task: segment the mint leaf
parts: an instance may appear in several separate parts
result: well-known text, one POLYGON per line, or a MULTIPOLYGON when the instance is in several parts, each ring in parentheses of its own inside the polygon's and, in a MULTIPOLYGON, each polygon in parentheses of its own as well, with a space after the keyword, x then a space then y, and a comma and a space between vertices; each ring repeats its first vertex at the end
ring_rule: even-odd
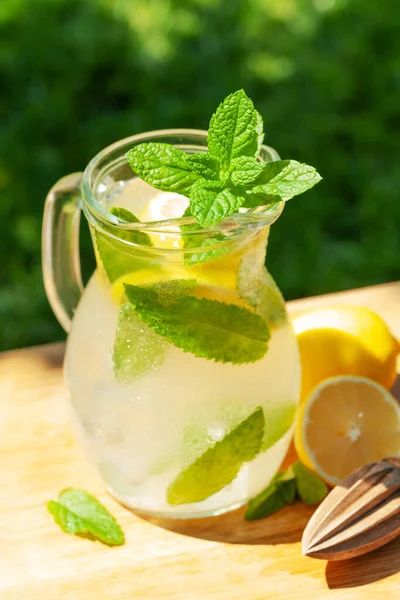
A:
POLYGON ((140 144, 132 148, 126 155, 127 160, 133 170, 142 180, 160 190, 178 192, 184 194, 188 193, 193 183, 199 179, 200 175, 193 171, 192 166, 187 162, 188 155, 181 150, 171 145, 163 143, 155 143, 151 142, 140 144))
POLYGON ((210 182, 198 181, 192 187, 190 191, 191 210, 192 214, 201 226, 206 227, 210 227, 238 209, 244 201, 244 197, 236 196, 228 189, 221 190, 219 186, 213 186, 210 182))
MULTIPOLYGON (((222 244, 222 242, 227 241, 226 236, 221 232, 215 232, 211 237, 208 232, 199 230, 199 225, 195 223, 181 225, 182 237, 184 248, 189 251, 184 253, 184 261, 186 265, 191 266, 216 259, 226 252, 231 249, 231 245, 227 244, 222 244), (196 249, 197 251, 190 252, 191 249, 196 249)), ((185 217, 192 216, 190 204, 183 215, 185 217)))
POLYGON ((281 509, 286 505, 294 502, 297 493, 304 504, 310 505, 321 502, 328 492, 326 485, 312 472, 299 462, 297 462, 288 469, 275 475, 270 484, 259 494, 249 502, 245 515, 245 520, 254 520, 268 516, 281 509))
MULTIPOLYGON (((130 231, 121 229, 117 231, 113 230, 110 227, 110 232, 119 238, 137 245, 152 246, 151 238, 145 233, 139 230, 132 230, 130 231)), ((110 214, 116 216, 119 220, 124 221, 128 223, 140 223, 140 221, 133 213, 128 210, 124 208, 113 206, 110 210, 110 214)))
POLYGON ((243 307, 189 295, 189 282, 185 280, 174 280, 146 286, 125 285, 126 294, 139 317, 156 332, 184 351, 202 357, 219 362, 228 362, 239 364, 258 361, 266 354, 270 335, 267 325, 260 316, 243 307))
POLYGON ((296 487, 293 473, 290 470, 276 474, 268 486, 254 498, 249 501, 245 515, 245 519, 249 521, 267 517, 283 508, 287 504, 291 504, 294 500, 296 487))
MULTIPOLYGON (((150 238, 147 234, 139 230, 128 231, 104 224, 105 233, 94 229, 94 238, 98 253, 98 256, 109 280, 112 283, 122 276, 140 269, 145 268, 145 263, 138 256, 137 249, 123 243, 127 241, 138 246, 152 246, 150 238), (112 235, 106 235, 108 231, 112 235)), ((136 216, 128 210, 120 207, 112 207, 110 213, 122 221, 130 223, 140 223, 136 216)))
POLYGON ((253 157, 242 156, 234 159, 231 164, 231 170, 232 168, 231 177, 232 183, 235 185, 246 185, 254 182, 257 178, 263 171, 263 165, 253 157))
POLYGON ((278 492, 283 501, 284 501, 285 505, 289 505, 294 503, 296 496, 296 482, 294 478, 290 480, 281 482, 278 487, 278 492))
POLYGON ((250 304, 264 319, 271 326, 275 325, 278 326, 287 322, 287 313, 284 299, 278 287, 272 277, 263 265, 260 270, 257 259, 251 254, 242 258, 239 268, 238 275, 238 289, 240 296, 250 304))
POLYGON ((254 459, 259 452, 263 435, 264 425, 264 414, 262 408, 257 408, 251 415, 241 422, 222 439, 206 451, 194 462, 184 469, 170 485, 167 490, 167 502, 172 505, 178 505, 202 501, 221 490, 235 479, 243 464, 254 459))
POLYGON ((322 178, 314 168, 308 165, 299 163, 293 160, 281 160, 264 164, 262 172, 253 185, 247 192, 247 196, 245 202, 245 207, 256 206, 266 204, 272 201, 270 196, 274 196, 274 201, 282 200, 286 201, 297 195, 306 191, 319 182, 322 178), (267 202, 265 196, 269 197, 267 202))
POLYGON ((219 160, 222 169, 224 170, 229 168, 233 159, 239 156, 250 156, 255 157, 257 153, 259 136, 257 132, 259 125, 253 103, 243 90, 240 90, 231 94, 221 103, 216 111, 211 118, 208 133, 208 146, 210 154, 214 157, 219 160))
POLYGON ((264 139, 264 128, 262 115, 256 110, 256 127, 255 127, 257 135, 257 151, 256 155, 257 157, 260 153, 261 149, 264 139))
POLYGON ((138 257, 135 250, 120 241, 98 231, 94 231, 95 244, 98 251, 98 257, 110 282, 113 283, 122 276, 147 267, 146 262, 138 257))
MULTIPOLYGON (((190 236, 184 236, 184 249, 196 248, 196 252, 185 252, 184 261, 186 265, 191 266, 217 259, 223 254, 229 250, 229 246, 218 245, 224 241, 224 234, 217 234, 213 239, 207 238, 196 244, 195 244, 194 240, 187 241, 190 236)), ((196 236, 192 236, 193 239, 196 236)))
POLYGON ((120 383, 127 383, 136 379, 152 371, 155 366, 161 365, 164 359, 166 342, 139 319, 131 305, 125 305, 121 307, 118 317, 117 327, 112 356, 115 379, 120 383))
POLYGON ((64 531, 75 535, 80 534, 90 534, 104 543, 108 545, 121 545, 125 542, 124 533, 114 518, 98 500, 84 490, 70 488, 65 490, 60 493, 57 501, 50 501, 47 506, 49 511, 53 516, 56 522, 64 531))
POLYGON ((262 446, 262 450, 264 451, 270 448, 286 434, 293 425, 297 406, 293 401, 292 403, 284 404, 280 406, 277 406, 268 410, 268 418, 266 419, 265 432, 262 446))
POLYGON ((325 483, 314 473, 298 461, 292 466, 292 468, 296 479, 297 491, 303 503, 307 505, 312 505, 321 502, 328 492, 328 489, 325 483))
POLYGON ((123 221, 125 221, 129 223, 140 223, 140 221, 132 212, 127 209, 120 207, 112 206, 109 213, 115 216, 119 219, 123 221))
POLYGON ((200 152, 187 156, 187 162, 195 173, 196 173, 206 180, 219 180, 219 162, 207 152, 200 152))

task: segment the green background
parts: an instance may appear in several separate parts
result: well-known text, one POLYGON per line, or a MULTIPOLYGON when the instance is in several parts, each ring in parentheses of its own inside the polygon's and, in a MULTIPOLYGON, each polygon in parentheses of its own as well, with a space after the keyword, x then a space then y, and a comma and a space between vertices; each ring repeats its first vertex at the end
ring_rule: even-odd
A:
MULTIPOLYGON (((291 201, 271 232, 267 264, 287 299, 398 279, 400 270, 400 52, 400 9, 396 0, 127 0, 0 0, 0 349, 5 349, 56 340, 64 335, 52 314, 44 294, 40 269, 40 233, 44 194, 60 176, 83 168, 97 151, 121 137, 156 128, 179 127, 206 128, 210 114, 227 94, 243 86, 265 118, 266 142, 275 147, 283 158, 293 158, 314 165, 325 178, 315 189, 291 201)), ((85 234, 83 258, 86 271, 93 265, 88 239, 85 234)))

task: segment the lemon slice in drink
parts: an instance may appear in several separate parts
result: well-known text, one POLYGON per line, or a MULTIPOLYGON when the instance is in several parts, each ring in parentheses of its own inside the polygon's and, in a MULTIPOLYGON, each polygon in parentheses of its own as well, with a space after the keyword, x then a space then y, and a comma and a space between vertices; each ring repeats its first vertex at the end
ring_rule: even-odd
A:
POLYGON ((400 454, 400 406, 396 399, 383 387, 370 379, 354 376, 339 376, 328 379, 317 386, 300 406, 296 421, 295 436, 295 446, 300 460, 329 484, 335 485, 360 466, 380 460, 386 456, 400 454))
POLYGON ((115 281, 112 285, 112 299, 119 304, 125 292, 124 284, 143 286, 157 283, 174 279, 190 279, 194 277, 187 270, 182 267, 174 266, 164 266, 153 270, 149 269, 143 269, 124 275, 115 281))
MULTIPOLYGON (((139 216, 140 221, 145 222, 159 221, 177 218, 181 217, 189 205, 189 199, 181 194, 170 192, 158 192, 145 207, 139 216)), ((149 234, 154 246, 169 249, 180 249, 183 245, 181 233, 178 227, 171 226, 167 226, 165 234, 159 227, 159 233, 155 233, 149 234), (173 235, 176 230, 177 235, 173 235)))

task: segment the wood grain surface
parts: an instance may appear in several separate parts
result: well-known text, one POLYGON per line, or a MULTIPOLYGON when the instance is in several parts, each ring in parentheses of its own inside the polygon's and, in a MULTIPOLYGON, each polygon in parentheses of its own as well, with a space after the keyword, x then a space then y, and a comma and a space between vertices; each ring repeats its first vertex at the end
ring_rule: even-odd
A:
MULTIPOLYGON (((400 538, 367 555, 345 561, 331 563, 302 556, 300 542, 303 530, 313 510, 300 504, 286 508, 270 518, 250 523, 243 521, 243 509, 220 517, 191 521, 176 521, 144 518, 121 507, 105 492, 100 481, 85 459, 72 434, 62 378, 63 344, 58 344, 0 354, 0 600, 130 600, 134 599, 285 600, 361 600, 396 599, 400 593, 400 538), (124 547, 109 548, 99 543, 68 535, 60 531, 46 510, 46 502, 67 486, 84 487, 99 498, 118 519, 125 531, 127 540, 124 547)), ((290 303, 291 313, 316 307, 341 304, 366 305, 381 314, 400 339, 400 282, 290 303)), ((293 458, 292 449, 286 460, 289 464, 293 458)))

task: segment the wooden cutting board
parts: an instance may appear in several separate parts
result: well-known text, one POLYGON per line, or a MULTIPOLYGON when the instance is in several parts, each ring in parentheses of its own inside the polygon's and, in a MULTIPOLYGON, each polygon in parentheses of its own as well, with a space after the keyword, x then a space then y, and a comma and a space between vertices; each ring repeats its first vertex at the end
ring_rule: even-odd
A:
MULTIPOLYGON (((193 521, 149 520, 131 513, 120 506, 105 492, 100 481, 86 461, 72 434, 62 380, 63 345, 59 344, 0 354, 0 600, 130 600, 135 599, 286 600, 365 600, 394 599, 400 597, 400 538, 368 555, 347 561, 333 563, 302 557, 300 543, 302 532, 314 509, 299 504, 286 508, 270 518, 251 523, 243 521, 243 510, 219 517, 193 521), (45 509, 47 504, 63 487, 85 487, 100 499, 117 518, 125 530, 127 541, 124 547, 111 548, 61 532, 45 509)), ((382 315, 400 339, 400 282, 360 290, 294 302, 289 305, 292 312, 322 306, 347 303, 367 305, 382 315)))

